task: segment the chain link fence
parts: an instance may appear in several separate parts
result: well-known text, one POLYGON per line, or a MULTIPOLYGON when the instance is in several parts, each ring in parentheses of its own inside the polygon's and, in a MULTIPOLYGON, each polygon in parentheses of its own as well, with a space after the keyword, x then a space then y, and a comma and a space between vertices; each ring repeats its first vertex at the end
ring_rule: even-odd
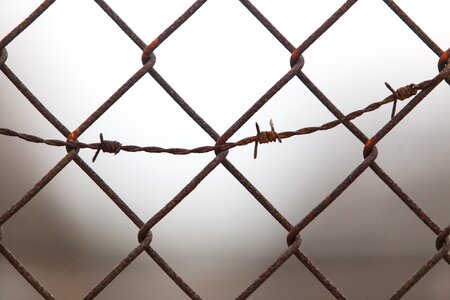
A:
MULTIPOLYGON (((335 299, 348 299, 332 281, 302 252, 302 243, 309 242, 302 239, 302 231, 317 218, 363 173, 371 169, 398 197, 436 236, 436 253, 431 257, 394 292, 389 299, 401 299, 428 272, 442 259, 450 264, 449 224, 438 224, 411 198, 401 188, 376 161, 378 155, 377 144, 396 126, 431 92, 440 84, 450 83, 450 50, 442 50, 394 1, 384 0, 388 7, 436 54, 437 72, 435 77, 395 89, 386 83, 387 88, 392 92, 386 98, 348 114, 343 114, 339 109, 303 71, 305 60, 303 54, 358 1, 354 0, 347 1, 304 41, 297 48, 265 17, 251 1, 240 0, 243 5, 276 39, 290 54, 290 70, 282 77, 221 135, 215 131, 175 90, 157 71, 155 66, 156 58, 154 51, 180 27, 201 9, 206 0, 196 1, 177 19, 149 44, 144 42, 104 0, 95 1, 117 25, 142 51, 142 67, 121 86, 96 110, 74 130, 69 130, 33 93, 7 65, 7 46, 45 12, 55 1, 44 2, 30 15, 0 41, 0 68, 3 73, 47 121, 63 135, 64 140, 49 139, 0 127, 0 134, 55 147, 66 147, 68 153, 42 177, 21 199, 0 215, 0 226, 11 219, 70 163, 77 165, 139 229, 138 244, 118 265, 90 290, 86 292, 84 299, 92 299, 99 295, 114 279, 140 256, 148 255, 176 284, 190 299, 202 299, 200 295, 174 269, 152 246, 152 228, 162 220, 173 210, 220 164, 242 185, 286 231, 287 248, 244 290, 237 293, 236 299, 247 299, 291 257, 296 257, 335 299), (273 142, 281 143, 286 139, 330 129, 340 125, 345 126, 362 144, 363 159, 344 180, 307 214, 296 223, 291 223, 226 157, 235 147, 253 146, 255 160, 263 144, 273 142), (77 140, 88 129, 136 83, 148 73, 197 125, 201 127, 216 143, 192 148, 166 148, 154 146, 124 145, 118 141, 107 140, 100 133, 100 142, 86 144, 77 140), (122 152, 168 153, 175 155, 186 155, 197 153, 215 152, 215 157, 170 201, 148 220, 142 220, 127 204, 79 155, 81 148, 94 150, 93 161, 103 152, 118 154, 122 152), (256 134, 233 142, 228 140, 279 91, 295 77, 337 118, 320 126, 306 127, 290 131, 277 132, 274 123, 270 120, 270 131, 263 131, 256 123, 256 134), (370 138, 351 121, 386 104, 392 105, 391 119, 370 138), (399 100, 409 100, 399 112, 396 107, 399 100)), ((4 244, 0 242, 0 253, 44 299, 55 299, 50 292, 4 244)), ((1 231, 0 240, 9 233, 1 231)))

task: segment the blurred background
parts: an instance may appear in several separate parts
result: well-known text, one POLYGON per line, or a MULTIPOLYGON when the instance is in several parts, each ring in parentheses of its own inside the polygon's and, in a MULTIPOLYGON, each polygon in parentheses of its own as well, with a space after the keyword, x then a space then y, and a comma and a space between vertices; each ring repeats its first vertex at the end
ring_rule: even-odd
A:
MULTIPOLYGON (((75 163, 71 163, 4 226, 3 243, 57 299, 80 299, 137 245, 137 228, 75 163)), ((152 246, 203 299, 232 299, 239 294, 286 249, 286 232, 229 172, 219 165, 193 192, 153 228, 152 246)), ((237 1, 210 0, 155 51, 157 59, 155 68, 220 135, 263 94, 289 70, 290 53, 237 1)), ((141 51, 92 0, 59 0, 8 46, 8 66, 69 130, 74 130, 141 66, 141 51)), ((349 299, 387 299, 435 253, 435 236, 372 171, 367 170, 323 213, 302 231, 302 250, 349 299)), ((306 75, 346 114, 390 95, 383 82, 388 82, 395 88, 429 79, 437 74, 437 56, 381 1, 361 0, 304 53, 306 75)), ((293 225, 325 198, 362 160, 363 145, 342 125, 331 130, 260 146, 257 160, 253 160, 253 145, 233 149, 227 157, 293 225)), ((450 149, 449 136, 450 87, 443 82, 379 143, 377 162, 442 229, 450 223, 450 149)), ((99 133, 123 144, 187 148, 215 144, 206 133, 190 119, 149 75, 145 76, 79 138, 81 142, 98 142, 99 133)), ((93 150, 80 150, 80 155, 143 220, 148 220, 166 204, 214 157, 213 153, 183 156, 141 153, 102 154, 92 163, 93 150)), ((0 140, 0 215, 13 205, 66 154, 66 150, 2 136, 0 140)), ((255 122, 268 131, 270 118, 279 132, 328 123, 335 118, 295 77, 229 140, 233 141, 255 134, 255 122)), ((254 5, 295 45, 299 45, 345 1, 253 0, 254 5)), ((148 256, 142 254, 97 297, 101 299, 181 299, 188 298, 148 256)), ((127 1, 109 0, 108 4, 148 44, 189 7, 193 1, 127 1)), ((334 299, 296 258, 291 258, 249 298, 254 299, 334 299)), ((49 138, 64 139, 2 74, 0 78, 0 127, 49 138)), ((398 1, 399 6, 445 51, 449 46, 448 14, 450 2, 445 0, 421 1, 398 1)), ((450 299, 450 267, 442 260, 406 295, 404 299, 450 299)), ((39 295, 2 256, 0 260, 0 299, 41 299, 39 295)), ((0 35, 1 39, 37 7, 36 0, 0 0, 0 35)), ((391 105, 353 121, 369 137, 390 120, 391 105)))

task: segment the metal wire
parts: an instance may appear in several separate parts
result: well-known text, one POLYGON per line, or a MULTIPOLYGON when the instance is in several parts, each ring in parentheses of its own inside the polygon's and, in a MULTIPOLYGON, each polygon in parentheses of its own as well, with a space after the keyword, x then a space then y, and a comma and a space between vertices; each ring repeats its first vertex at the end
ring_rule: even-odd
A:
POLYGON ((44 299, 55 299, 51 294, 10 251, 1 241, 5 234, 1 226, 10 219, 27 204, 73 160, 139 229, 138 242, 130 253, 94 287, 87 293, 84 299, 93 299, 142 253, 146 252, 190 299, 202 299, 151 246, 153 236, 151 229, 179 204, 219 165, 223 165, 287 232, 287 247, 271 265, 243 291, 235 299, 246 299, 259 287, 291 256, 295 256, 336 299, 348 299, 300 249, 302 242, 301 233, 312 221, 318 217, 363 173, 370 168, 436 236, 436 253, 392 295, 391 299, 400 299, 430 270, 443 258, 450 264, 449 225, 443 230, 420 208, 376 162, 378 152, 376 145, 416 107, 430 92, 444 80, 450 84, 450 49, 444 52, 437 45, 394 1, 384 0, 388 7, 438 56, 438 74, 433 78, 417 84, 410 84, 395 90, 387 84, 391 94, 381 101, 375 102, 363 109, 344 115, 307 76, 302 69, 304 64, 303 53, 313 44, 355 4, 357 0, 347 1, 297 48, 248 0, 240 0, 243 5, 290 53, 291 69, 283 76, 234 123, 221 136, 198 114, 189 105, 165 80, 156 70, 154 50, 167 39, 202 7, 206 0, 197 1, 147 46, 104 0, 95 0, 97 4, 142 51, 143 66, 120 87, 107 100, 73 131, 68 130, 34 95, 7 65, 7 46, 48 9, 54 1, 45 1, 29 16, 0 41, 0 69, 3 73, 41 114, 62 134, 64 140, 48 139, 0 127, 0 135, 17 137, 28 142, 66 147, 68 153, 17 202, 0 215, 0 252, 6 259, 44 299), (364 159, 331 193, 296 224, 291 224, 251 182, 227 159, 228 151, 236 147, 254 143, 256 159, 258 145, 325 130, 329 130, 342 124, 362 142, 364 159), (137 82, 148 73, 167 93, 214 141, 215 145, 195 147, 191 149, 150 146, 123 145, 117 141, 105 140, 100 133, 100 143, 84 143, 79 141, 80 136, 110 108, 137 82), (183 155, 215 151, 216 155, 178 194, 145 223, 136 214, 78 154, 80 149, 95 149, 94 162, 100 151, 117 154, 121 151, 176 154, 183 155), (233 142, 227 142, 242 126, 294 77, 298 78, 337 119, 321 125, 302 128, 294 131, 276 132, 271 120, 270 131, 262 131, 256 123, 256 135, 233 142), (351 121, 388 103, 394 103, 391 119, 370 139, 358 128, 351 121), (396 114, 396 101, 414 97, 396 114))

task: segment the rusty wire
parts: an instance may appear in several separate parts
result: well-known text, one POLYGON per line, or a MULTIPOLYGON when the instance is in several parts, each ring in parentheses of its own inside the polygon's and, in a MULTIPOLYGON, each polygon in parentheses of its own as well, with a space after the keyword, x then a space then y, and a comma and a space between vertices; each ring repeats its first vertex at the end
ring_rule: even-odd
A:
MULTIPOLYGON (((328 122, 318 126, 305 127, 292 131, 277 132, 274 130, 273 121, 270 119, 271 131, 261 131, 258 124, 256 124, 256 135, 247 137, 235 142, 230 142, 219 144, 212 146, 201 146, 189 149, 183 148, 165 148, 153 146, 122 145, 119 141, 105 140, 100 132, 100 142, 87 144, 76 140, 68 140, 46 139, 30 134, 20 133, 8 128, 0 128, 0 135, 16 137, 29 142, 58 147, 68 147, 78 149, 91 149, 96 151, 92 161, 95 162, 100 151, 107 153, 117 154, 121 151, 130 152, 165 153, 177 155, 186 155, 196 153, 206 153, 214 151, 224 151, 237 147, 255 143, 254 159, 257 157, 257 145, 277 141, 282 142, 282 139, 287 139, 295 136, 311 134, 319 131, 323 131, 331 129, 343 123, 357 118, 369 112, 375 111, 382 106, 389 103, 394 103, 398 100, 404 100, 414 95, 420 90, 425 89, 430 84, 431 80, 427 80, 418 84, 412 84, 393 90, 389 84, 385 83, 393 93, 381 101, 372 103, 364 108, 350 113, 339 119, 328 122)), ((445 75, 450 71, 445 71, 445 75)))
POLYGON ((47 109, 7 65, 7 46, 50 7, 54 0, 44 2, 29 16, 0 41, 0 69, 3 73, 41 114, 62 134, 65 140, 48 139, 0 127, 0 134, 17 137, 29 142, 66 147, 68 153, 18 201, 0 216, 0 252, 6 259, 44 299, 54 299, 50 292, 38 281, 1 241, 5 234, 1 227, 30 201, 72 161, 78 165, 139 229, 138 243, 122 261, 95 286, 87 293, 84 299, 93 299, 142 253, 146 252, 171 279, 192 299, 202 299, 150 245, 153 237, 151 229, 181 202, 221 163, 287 232, 287 248, 269 267, 242 292, 235 299, 246 299, 290 257, 294 255, 336 299, 348 299, 317 267, 300 249, 302 243, 301 232, 347 189, 360 175, 370 168, 436 236, 436 253, 392 295, 391 299, 400 299, 438 262, 443 259, 450 263, 449 224, 443 229, 426 214, 376 162, 378 151, 375 145, 382 139, 414 109, 432 90, 444 80, 450 84, 450 49, 444 52, 434 42, 394 1, 384 0, 387 5, 438 57, 438 74, 433 78, 417 84, 411 84, 396 90, 386 84, 392 94, 381 101, 375 102, 363 109, 344 115, 333 103, 307 76, 302 70, 304 63, 303 53, 351 8, 358 0, 348 0, 298 47, 293 46, 274 25, 248 0, 239 0, 289 52, 291 69, 283 76, 234 123, 221 136, 199 115, 185 101, 156 70, 154 50, 199 10, 207 0, 196 0, 184 13, 147 46, 104 0, 94 1, 142 51, 143 66, 72 132, 47 109), (333 128, 342 124, 363 143, 363 160, 331 193, 296 224, 291 224, 251 182, 227 159, 228 151, 235 147, 255 143, 255 159, 258 145, 333 128), (147 146, 123 145, 117 141, 105 140, 100 134, 100 142, 87 144, 79 141, 80 136, 112 106, 138 81, 142 79, 145 74, 149 74, 171 97, 216 143, 212 146, 203 146, 190 149, 147 146), (85 148, 96 150, 93 161, 101 151, 116 154, 120 151, 180 154, 202 153, 215 151, 216 155, 184 188, 149 220, 143 222, 108 185, 78 154, 79 150, 85 148), (234 142, 227 142, 242 126, 294 77, 298 78, 337 119, 319 126, 302 128, 295 131, 276 132, 272 122, 270 131, 261 131, 257 123, 257 134, 234 142), (358 128, 351 121, 390 102, 394 103, 391 119, 370 139, 358 128), (396 114, 396 100, 403 100, 414 97, 396 114))

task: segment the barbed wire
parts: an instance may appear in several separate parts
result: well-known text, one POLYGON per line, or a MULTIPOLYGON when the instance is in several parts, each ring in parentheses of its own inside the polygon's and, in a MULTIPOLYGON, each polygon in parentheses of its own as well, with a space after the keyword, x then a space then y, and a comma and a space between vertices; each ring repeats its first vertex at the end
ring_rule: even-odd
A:
MULTIPOLYGON (((88 149, 97 150, 92 160, 94 163, 100 151, 116 154, 121 151, 130 152, 165 153, 176 155, 200 154, 215 151, 225 151, 237 147, 255 143, 254 159, 257 157, 257 145, 286 139, 297 136, 310 134, 331 129, 346 122, 353 120, 365 114, 376 110, 386 104, 407 99, 417 94, 417 91, 426 89, 431 80, 427 80, 417 84, 409 84, 394 91, 389 84, 385 83, 393 93, 381 101, 374 102, 362 109, 354 111, 339 119, 328 122, 318 126, 306 127, 293 131, 275 132, 272 121, 271 122, 272 131, 260 131, 258 123, 256 123, 257 133, 255 136, 249 136, 238 141, 219 144, 212 146, 202 146, 188 149, 184 148, 166 148, 155 146, 122 145, 120 142, 111 140, 104 140, 102 132, 100 135, 100 143, 85 143, 75 140, 67 140, 47 139, 34 135, 24 133, 20 133, 10 129, 4 128, 0 128, 0 134, 7 136, 16 137, 29 142, 58 147, 65 147, 79 149, 88 149)), ((396 111, 394 105, 393 113, 396 111)))

